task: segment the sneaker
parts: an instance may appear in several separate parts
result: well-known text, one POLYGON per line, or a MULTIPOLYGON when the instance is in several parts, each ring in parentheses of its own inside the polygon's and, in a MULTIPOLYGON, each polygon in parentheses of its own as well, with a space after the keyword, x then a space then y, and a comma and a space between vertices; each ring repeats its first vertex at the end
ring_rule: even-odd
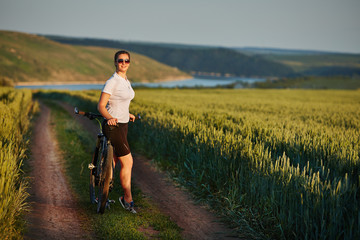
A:
POLYGON ((125 201, 124 197, 119 197, 119 200, 123 208, 129 211, 134 214, 136 214, 137 213, 135 209, 134 208, 134 202, 132 201, 129 203, 125 201))

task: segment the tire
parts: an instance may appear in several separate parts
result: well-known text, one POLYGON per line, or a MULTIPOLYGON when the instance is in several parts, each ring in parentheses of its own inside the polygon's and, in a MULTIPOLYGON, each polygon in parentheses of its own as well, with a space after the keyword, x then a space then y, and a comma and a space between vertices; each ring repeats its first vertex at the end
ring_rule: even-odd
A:
POLYGON ((95 168, 90 170, 90 180, 89 187, 90 201, 93 205, 94 204, 97 202, 96 197, 96 191, 95 186, 97 185, 96 180, 97 179, 98 179, 97 171, 98 163, 102 162, 100 161, 102 160, 98 158, 101 157, 102 147, 100 143, 98 147, 95 147, 93 156, 92 161, 93 166, 95 166, 95 168))
POLYGON ((103 214, 104 213, 108 198, 109 193, 109 189, 110 183, 112 179, 113 169, 113 148, 110 143, 108 146, 106 154, 102 165, 102 169, 100 177, 99 186, 99 191, 98 198, 99 198, 98 202, 97 213, 99 213, 103 214))

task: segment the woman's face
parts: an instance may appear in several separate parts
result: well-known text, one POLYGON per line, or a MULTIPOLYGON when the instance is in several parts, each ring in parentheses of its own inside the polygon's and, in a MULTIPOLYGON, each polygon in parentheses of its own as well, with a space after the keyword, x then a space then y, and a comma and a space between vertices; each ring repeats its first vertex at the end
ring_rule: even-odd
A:
POLYGON ((126 73, 126 72, 128 69, 130 65, 130 59, 128 55, 126 54, 120 54, 117 59, 115 63, 117 73, 118 72, 126 73))

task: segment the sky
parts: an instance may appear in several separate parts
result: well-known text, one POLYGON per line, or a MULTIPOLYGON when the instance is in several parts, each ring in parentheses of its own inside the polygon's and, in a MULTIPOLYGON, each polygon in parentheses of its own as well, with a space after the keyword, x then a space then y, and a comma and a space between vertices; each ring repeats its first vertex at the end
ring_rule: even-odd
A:
POLYGON ((304 50, 312 50, 354 53, 360 53, 360 0, 216 0, 77 0, 0 0, 0 30, 7 30, 38 34, 46 34, 76 37, 84 37, 117 40, 168 43, 230 47, 259 47, 304 50))

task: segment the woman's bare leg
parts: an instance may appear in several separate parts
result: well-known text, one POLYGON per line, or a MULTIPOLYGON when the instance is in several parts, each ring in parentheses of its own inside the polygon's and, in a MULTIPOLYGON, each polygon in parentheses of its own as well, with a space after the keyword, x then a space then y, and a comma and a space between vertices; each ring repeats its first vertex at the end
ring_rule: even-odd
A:
POLYGON ((130 202, 132 201, 131 184, 131 176, 132 172, 133 160, 131 153, 129 153, 129 154, 118 158, 121 164, 120 177, 121 184, 124 191, 124 197, 126 202, 130 202))

